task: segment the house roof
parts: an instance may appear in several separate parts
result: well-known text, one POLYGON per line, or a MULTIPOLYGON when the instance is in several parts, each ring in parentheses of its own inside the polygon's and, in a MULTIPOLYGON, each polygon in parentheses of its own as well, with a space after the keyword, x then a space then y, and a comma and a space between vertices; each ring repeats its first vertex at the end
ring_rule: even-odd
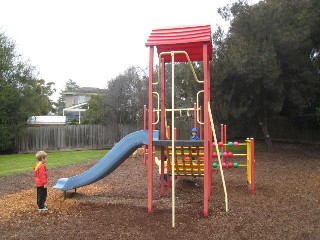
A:
POLYGON ((33 125, 65 125, 66 123, 66 116, 54 116, 47 115, 43 116, 33 116, 29 117, 28 122, 28 124, 33 125))
POLYGON ((66 91, 62 92, 62 95, 89 95, 102 94, 106 93, 106 89, 95 88, 91 87, 80 87, 82 88, 78 88, 72 91, 66 91))
MULTIPOLYGON (((148 46, 153 46, 157 47, 158 56, 161 52, 181 51, 186 51, 188 54, 191 61, 203 61, 203 44, 208 44, 207 53, 208 59, 212 60, 212 48, 211 25, 195 25, 193 26, 182 26, 166 28, 157 29, 153 29, 145 45, 148 46)), ((175 62, 186 62, 188 58, 181 54, 175 54, 175 62)), ((171 62, 171 55, 162 55, 166 62, 171 62)))

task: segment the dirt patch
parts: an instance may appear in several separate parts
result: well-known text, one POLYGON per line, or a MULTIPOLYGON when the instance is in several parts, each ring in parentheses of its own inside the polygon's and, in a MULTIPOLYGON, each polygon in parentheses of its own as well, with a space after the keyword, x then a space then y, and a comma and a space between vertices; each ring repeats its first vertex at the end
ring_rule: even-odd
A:
MULTIPOLYGON (((105 178, 93 184, 77 189, 76 195, 73 191, 68 192, 68 198, 64 200, 62 192, 49 187, 47 203, 50 211, 39 213, 36 209, 36 192, 33 186, 33 173, 0 178, 0 239, 35 239, 40 237, 46 239, 184 239, 319 239, 320 233, 320 150, 311 146, 277 143, 275 147, 275 153, 269 154, 262 151, 256 153, 256 196, 250 196, 246 181, 245 168, 234 169, 225 171, 225 175, 229 200, 229 212, 225 212, 223 191, 219 172, 214 171, 213 182, 213 191, 209 206, 209 217, 203 217, 203 178, 178 178, 176 184, 176 227, 172 229, 171 189, 166 189, 165 197, 159 197, 159 189, 157 185, 157 172, 156 165, 154 170, 153 213, 147 213, 147 168, 141 158, 130 158, 111 174, 105 178)), ((71 176, 83 172, 96 162, 89 162, 77 166, 50 170, 50 186, 53 186, 58 178, 71 176)))

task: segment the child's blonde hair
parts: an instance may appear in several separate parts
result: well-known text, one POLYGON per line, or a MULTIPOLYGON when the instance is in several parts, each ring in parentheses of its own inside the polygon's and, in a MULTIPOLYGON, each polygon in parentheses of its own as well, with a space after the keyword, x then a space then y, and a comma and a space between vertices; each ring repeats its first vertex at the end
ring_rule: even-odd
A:
POLYGON ((46 158, 48 154, 46 152, 42 151, 38 151, 35 156, 36 156, 36 159, 40 161, 44 158, 46 158))

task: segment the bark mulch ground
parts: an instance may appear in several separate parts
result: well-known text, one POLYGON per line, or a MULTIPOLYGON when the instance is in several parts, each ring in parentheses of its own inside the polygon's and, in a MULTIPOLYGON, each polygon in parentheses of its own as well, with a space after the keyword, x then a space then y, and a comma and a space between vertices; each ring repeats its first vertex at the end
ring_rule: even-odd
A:
POLYGON ((154 192, 153 213, 147 213, 147 169, 141 158, 131 157, 110 175, 95 183, 78 189, 76 194, 71 191, 67 194, 68 198, 64 200, 62 192, 52 188, 58 178, 70 176, 81 173, 93 165, 95 161, 71 167, 49 170, 50 176, 50 186, 48 190, 48 212, 37 212, 35 201, 36 192, 33 186, 33 173, 0 178, 0 239, 151 239, 320 239, 320 149, 313 146, 291 144, 275 143, 275 153, 267 153, 263 151, 256 152, 256 192, 254 196, 250 195, 246 182, 246 168, 230 169, 225 171, 225 176, 229 201, 229 212, 225 212, 224 197, 220 174, 215 169, 213 179, 213 192, 210 201, 208 218, 203 217, 203 178, 178 178, 176 184, 176 227, 172 229, 171 189, 166 189, 165 197, 159 197, 159 189, 157 185, 157 170, 155 165, 154 180, 154 192), (200 186, 195 185, 196 180, 200 186))

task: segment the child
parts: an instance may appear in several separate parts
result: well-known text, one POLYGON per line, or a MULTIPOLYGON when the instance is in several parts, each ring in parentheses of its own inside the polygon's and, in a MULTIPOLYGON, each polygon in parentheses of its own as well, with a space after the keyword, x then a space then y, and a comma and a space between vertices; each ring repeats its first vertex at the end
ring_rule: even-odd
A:
MULTIPOLYGON (((165 156, 164 159, 164 177, 165 187, 167 184, 168 177, 167 170, 167 156, 165 156)), ((159 169, 159 184, 161 184, 161 160, 157 157, 155 157, 155 163, 158 165, 159 169)))
MULTIPOLYGON (((196 128, 192 128, 191 131, 191 137, 190 135, 189 140, 200 140, 197 134, 198 132, 196 128)), ((192 157, 192 160, 196 160, 196 157, 192 157)), ((194 153, 197 151, 193 150, 192 149, 192 153, 194 153)), ((192 161, 195 163, 198 161, 192 161)))
POLYGON ((190 135, 189 140, 200 140, 197 134, 198 132, 196 128, 192 128, 191 131, 191 137, 190 135))
POLYGON ((35 163, 33 170, 34 172, 35 184, 37 188, 37 202, 38 210, 41 211, 47 211, 48 209, 46 205, 45 206, 47 195, 48 174, 46 168, 45 163, 47 160, 47 153, 43 151, 38 151, 36 154, 36 159, 39 161, 35 163))

